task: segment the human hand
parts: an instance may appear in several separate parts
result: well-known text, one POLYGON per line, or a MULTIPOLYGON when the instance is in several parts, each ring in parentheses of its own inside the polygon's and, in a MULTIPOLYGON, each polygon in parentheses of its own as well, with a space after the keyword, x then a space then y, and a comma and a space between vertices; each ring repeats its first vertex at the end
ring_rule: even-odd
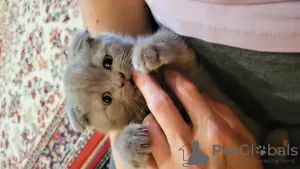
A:
POLYGON ((145 118, 144 123, 149 129, 149 133, 151 140, 152 154, 147 165, 148 168, 168 169, 187 168, 226 169, 237 169, 241 168, 248 169, 261 169, 262 165, 259 162, 259 156, 255 154, 256 150, 255 142, 252 136, 235 115, 228 106, 216 102, 212 100, 207 96, 199 93, 197 88, 180 74, 172 71, 168 71, 165 77, 169 87, 173 90, 184 106, 191 120, 191 124, 187 124, 183 119, 171 100, 168 96, 161 88, 157 82, 149 75, 142 74, 141 72, 134 72, 134 80, 146 99, 147 104, 152 114, 145 118), (189 165, 184 167, 182 163, 186 163, 183 156, 187 154, 196 153, 191 151, 191 144, 194 140, 198 141, 200 146, 200 151, 205 161, 199 165, 189 165), (179 149, 185 145, 183 154, 179 149), (251 144, 255 149, 251 153, 251 144), (242 145, 249 145, 249 147, 242 147, 242 145), (245 155, 248 151, 250 155, 245 155), (234 150, 235 146, 238 150, 234 150))

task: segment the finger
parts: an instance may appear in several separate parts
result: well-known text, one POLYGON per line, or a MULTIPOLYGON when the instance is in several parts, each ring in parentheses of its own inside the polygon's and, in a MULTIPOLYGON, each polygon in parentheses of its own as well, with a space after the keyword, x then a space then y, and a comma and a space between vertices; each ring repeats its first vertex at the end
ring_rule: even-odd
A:
MULTIPOLYGON (((206 135, 210 137, 210 139, 201 137, 199 141, 201 140, 204 142, 214 141, 214 137, 219 137, 220 135, 224 135, 224 137, 220 138, 226 145, 230 145, 235 142, 237 138, 237 134, 232 130, 225 120, 210 108, 210 107, 199 92, 197 88, 193 83, 189 81, 179 73, 171 71, 167 71, 166 76, 166 80, 171 89, 172 89, 187 111, 188 115, 189 115, 193 125, 193 132, 197 132, 200 135, 206 135)), ((207 149, 203 151, 207 151, 207 149)))
POLYGON ((180 146, 183 144, 186 144, 185 139, 186 141, 191 134, 188 126, 185 122, 175 106, 170 98, 163 90, 157 82, 150 76, 137 71, 134 71, 133 77, 138 87, 141 91, 145 99, 150 110, 157 121, 166 135, 168 141, 170 145, 175 147, 180 146))
POLYGON ((185 108, 191 120, 192 124, 197 126, 201 119, 202 120, 206 120, 207 118, 211 118, 211 116, 214 116, 214 113, 207 104, 205 100, 204 100, 196 87, 193 83, 189 81, 179 73, 172 71, 167 71, 166 74, 166 81, 169 86, 175 93, 185 108))
POLYGON ((151 141, 151 151, 155 160, 156 161, 158 165, 165 161, 166 158, 170 156, 170 147, 168 143, 165 135, 163 132, 155 119, 152 114, 149 114, 144 120, 143 124, 146 126, 147 126, 149 134, 151 141))
POLYGON ((239 135, 248 141, 254 144, 255 140, 249 131, 233 111, 233 110, 230 109, 230 107, 224 104, 219 103, 215 101, 210 98, 206 94, 202 96, 207 100, 208 105, 217 113, 227 122, 234 132, 238 133, 239 135))

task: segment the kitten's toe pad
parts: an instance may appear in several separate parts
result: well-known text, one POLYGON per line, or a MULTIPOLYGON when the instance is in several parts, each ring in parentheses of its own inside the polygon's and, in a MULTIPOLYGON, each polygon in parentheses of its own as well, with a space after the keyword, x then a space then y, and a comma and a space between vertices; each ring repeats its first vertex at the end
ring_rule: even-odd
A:
POLYGON ((148 129, 142 125, 136 124, 131 124, 127 129, 128 134, 126 144, 127 144, 127 148, 130 149, 138 154, 143 154, 141 155, 148 154, 150 151, 150 142, 148 133, 148 129))
POLYGON ((129 126, 125 127, 125 128, 119 136, 117 144, 120 146, 121 151, 120 153, 125 156, 124 157, 124 158, 129 165, 133 168, 139 168, 144 165, 150 152, 150 141, 148 133, 148 129, 144 126, 140 124, 130 124, 129 126))
POLYGON ((161 67, 162 63, 160 59, 159 55, 155 47, 156 46, 142 44, 140 45, 136 45, 133 50, 133 55, 132 62, 134 69, 144 72, 150 72, 156 70, 160 67, 161 67))

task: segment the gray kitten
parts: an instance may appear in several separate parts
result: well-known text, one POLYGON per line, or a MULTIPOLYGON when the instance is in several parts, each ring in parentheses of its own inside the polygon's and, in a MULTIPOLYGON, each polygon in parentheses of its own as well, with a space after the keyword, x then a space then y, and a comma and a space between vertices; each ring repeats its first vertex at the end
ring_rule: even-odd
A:
POLYGON ((174 69, 185 75, 189 80, 193 82, 200 91, 207 94, 214 99, 230 106, 245 125, 258 141, 263 130, 262 126, 256 123, 250 118, 242 114, 236 105, 220 91, 216 86, 213 80, 207 72, 204 65, 197 64, 194 52, 188 47, 182 37, 167 29, 161 29, 151 36, 140 37, 136 39, 119 35, 108 33, 104 33, 95 38, 90 37, 90 34, 85 30, 80 31, 74 36, 64 80, 66 95, 66 110, 72 126, 79 131, 83 131, 87 126, 91 126, 103 132, 108 132, 112 130, 116 130, 120 131, 116 138, 115 145, 117 152, 127 167, 135 169, 144 167, 147 155, 150 151, 150 141, 147 133, 147 129, 141 124, 144 118, 149 112, 148 108, 142 95, 132 80, 132 72, 133 68, 144 72, 152 72, 156 79, 168 93, 178 108, 184 112, 178 99, 165 83, 161 72, 167 69, 174 69))

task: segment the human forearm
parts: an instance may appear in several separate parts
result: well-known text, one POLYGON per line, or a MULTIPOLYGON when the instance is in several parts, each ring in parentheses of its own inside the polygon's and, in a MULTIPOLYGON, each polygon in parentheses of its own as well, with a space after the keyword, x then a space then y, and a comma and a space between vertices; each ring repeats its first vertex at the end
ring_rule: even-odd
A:
POLYGON ((135 36, 135 35, 142 34, 149 32, 150 28, 150 24, 148 15, 148 11, 143 0, 100 0, 102 1, 96 0, 80 0, 80 5, 83 21, 85 26, 89 29, 90 33, 94 36, 102 32, 114 32, 127 34, 135 36))

